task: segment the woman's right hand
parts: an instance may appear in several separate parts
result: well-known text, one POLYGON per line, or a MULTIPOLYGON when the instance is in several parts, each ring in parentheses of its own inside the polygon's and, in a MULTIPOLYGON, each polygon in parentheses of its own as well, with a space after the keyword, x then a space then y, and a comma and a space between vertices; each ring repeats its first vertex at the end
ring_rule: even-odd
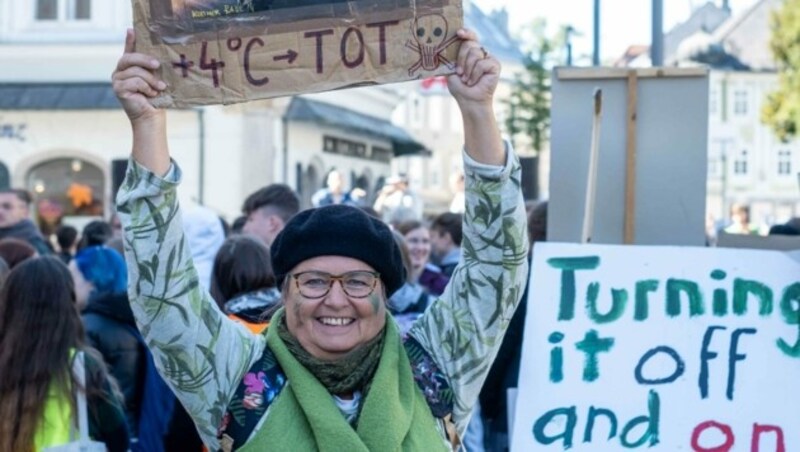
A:
POLYGON ((154 73, 160 66, 159 61, 148 55, 135 52, 135 32, 128 28, 126 36, 125 49, 112 75, 112 85, 115 93, 132 124, 133 123, 163 114, 162 110, 155 108, 150 104, 149 99, 157 96, 166 88, 166 84, 154 73))

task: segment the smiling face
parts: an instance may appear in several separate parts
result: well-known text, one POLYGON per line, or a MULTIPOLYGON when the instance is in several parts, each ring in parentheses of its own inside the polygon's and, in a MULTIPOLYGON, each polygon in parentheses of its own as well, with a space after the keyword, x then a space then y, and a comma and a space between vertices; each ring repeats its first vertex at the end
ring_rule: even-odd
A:
POLYGON ((365 298, 352 298, 345 293, 339 281, 335 281, 327 295, 318 299, 309 299, 300 294, 295 278, 290 275, 311 271, 323 272, 335 275, 356 271, 374 272, 373 268, 362 261, 342 256, 319 256, 304 261, 295 267, 287 278, 284 288, 285 313, 288 330, 312 356, 324 360, 335 360, 342 357, 374 338, 385 327, 385 300, 382 283, 379 281, 371 294, 365 298))
POLYGON ((405 242, 409 251, 409 255, 413 269, 417 270, 423 268, 428 262, 430 256, 431 250, 430 234, 426 227, 420 227, 410 231, 404 236, 405 242))

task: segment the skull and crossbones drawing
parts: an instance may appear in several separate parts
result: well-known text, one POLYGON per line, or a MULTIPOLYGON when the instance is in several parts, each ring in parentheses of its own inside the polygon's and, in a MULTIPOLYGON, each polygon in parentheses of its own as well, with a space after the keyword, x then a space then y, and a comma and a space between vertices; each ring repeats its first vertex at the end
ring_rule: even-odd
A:
POLYGON ((409 68, 409 76, 413 76, 418 70, 432 71, 436 69, 443 63, 452 69, 454 65, 442 53, 454 42, 458 39, 455 34, 448 38, 448 24, 446 18, 439 14, 430 14, 417 17, 413 22, 411 30, 414 41, 407 41, 405 46, 419 53, 420 59, 409 68))

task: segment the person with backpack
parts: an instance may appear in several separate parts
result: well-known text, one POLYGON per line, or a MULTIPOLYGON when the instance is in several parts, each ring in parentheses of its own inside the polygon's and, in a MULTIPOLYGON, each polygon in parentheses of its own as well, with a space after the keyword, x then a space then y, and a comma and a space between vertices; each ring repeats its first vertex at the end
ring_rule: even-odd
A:
POLYGON ((154 452, 163 451, 163 439, 168 429, 175 401, 175 397, 158 374, 149 352, 140 333, 137 329, 127 296, 127 273, 124 259, 115 249, 101 245, 93 245, 81 249, 70 263, 69 267, 75 283, 77 302, 85 306, 82 316, 89 343, 99 351, 119 384, 125 400, 125 414, 129 431, 132 435, 132 450, 154 452))
POLYGON ((87 403, 88 432, 92 439, 103 443, 110 452, 127 451, 129 447, 129 436, 120 395, 99 354, 84 342, 84 332, 76 305, 74 285, 67 267, 56 256, 31 257, 10 271, 0 295, 0 451, 38 451, 46 448, 65 445, 77 436, 79 420, 79 399, 84 398, 87 403), (83 369, 85 384, 80 384, 78 374, 83 369), (80 356, 84 366, 75 366, 74 362, 80 356))

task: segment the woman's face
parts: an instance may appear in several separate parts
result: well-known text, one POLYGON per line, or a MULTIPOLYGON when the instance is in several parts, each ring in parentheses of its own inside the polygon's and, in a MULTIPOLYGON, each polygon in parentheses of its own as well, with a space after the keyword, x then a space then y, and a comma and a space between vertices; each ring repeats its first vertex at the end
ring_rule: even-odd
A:
POLYGON ((93 284, 86 280, 78 268, 75 260, 71 260, 68 266, 75 285, 75 292, 76 302, 79 312, 86 306, 90 294, 94 288, 93 284))
POLYGON ((428 229, 423 227, 422 227, 409 231, 404 237, 406 243, 409 251, 409 255, 412 266, 415 269, 419 269, 425 266, 429 261, 431 249, 430 236, 428 229))
POLYGON ((351 258, 339 256, 320 256, 300 262, 287 277, 284 293, 286 320, 289 331, 312 356, 324 360, 337 360, 375 337, 385 326, 385 300, 382 283, 379 279, 371 294, 364 298, 352 298, 345 293, 339 280, 334 281, 330 290, 323 298, 311 299, 303 296, 299 291, 297 281, 292 275, 310 271, 339 275, 355 271, 375 272, 373 268, 361 261, 351 258))

